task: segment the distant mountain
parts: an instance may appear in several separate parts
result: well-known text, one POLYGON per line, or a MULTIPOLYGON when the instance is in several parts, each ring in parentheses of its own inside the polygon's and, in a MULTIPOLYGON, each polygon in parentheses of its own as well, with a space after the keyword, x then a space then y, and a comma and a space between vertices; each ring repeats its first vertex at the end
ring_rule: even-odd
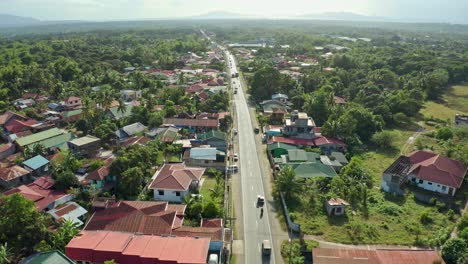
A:
POLYGON ((240 14, 231 12, 223 11, 213 11, 215 12, 210 12, 196 16, 192 16, 187 18, 194 19, 240 19, 253 18, 257 16, 240 14))
POLYGON ((350 12, 328 12, 324 13, 319 13, 303 15, 296 17, 302 19, 325 20, 333 20, 354 21, 379 21, 392 22, 397 20, 389 18, 374 16, 367 16, 354 13, 350 12))
POLYGON ((41 21, 40 20, 28 17, 17 16, 13 15, 5 14, 0 14, 0 27, 10 27, 23 26, 36 25, 41 23, 41 21))

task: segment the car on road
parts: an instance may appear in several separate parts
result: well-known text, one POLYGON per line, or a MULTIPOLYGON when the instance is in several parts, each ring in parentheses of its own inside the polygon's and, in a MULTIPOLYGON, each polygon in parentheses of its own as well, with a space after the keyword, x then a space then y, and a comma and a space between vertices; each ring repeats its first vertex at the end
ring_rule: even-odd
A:
POLYGON ((236 153, 234 153, 233 157, 234 161, 238 161, 238 154, 236 153))
POLYGON ((263 240, 262 245, 262 254, 265 256, 270 256, 271 252, 271 244, 269 240, 263 240))
POLYGON ((259 127, 255 127, 254 130, 254 131, 257 135, 260 131, 259 127))
POLYGON ((236 91, 235 89, 234 94, 237 94, 237 90, 236 91))
POLYGON ((238 132, 237 129, 233 129, 234 136, 235 134, 236 136, 238 132))
POLYGON ((263 207, 265 202, 265 200, 264 196, 258 195, 257 198, 257 207, 263 207))

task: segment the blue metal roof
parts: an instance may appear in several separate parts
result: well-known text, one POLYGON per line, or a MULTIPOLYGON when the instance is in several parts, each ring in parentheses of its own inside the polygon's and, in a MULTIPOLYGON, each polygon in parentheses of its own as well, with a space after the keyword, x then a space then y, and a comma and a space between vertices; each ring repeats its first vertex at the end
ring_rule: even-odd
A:
POLYGON ((38 169, 48 164, 49 164, 49 160, 40 155, 38 155, 34 157, 23 162, 23 165, 28 167, 34 170, 38 169))

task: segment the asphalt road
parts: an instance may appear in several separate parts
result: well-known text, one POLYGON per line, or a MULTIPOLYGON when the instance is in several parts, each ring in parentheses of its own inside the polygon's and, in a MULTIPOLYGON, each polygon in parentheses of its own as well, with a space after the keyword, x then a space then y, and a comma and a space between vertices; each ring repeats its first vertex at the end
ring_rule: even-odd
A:
MULTIPOLYGON (((242 84, 238 78, 232 78, 232 84, 233 89, 237 89, 237 94, 234 94, 233 102, 235 106, 236 111, 239 148, 239 161, 240 173, 233 176, 241 177, 241 190, 242 209, 244 252, 244 263, 275 263, 274 252, 274 243, 271 243, 272 248, 271 257, 263 256, 261 251, 262 241, 267 240, 272 241, 272 234, 269 219, 270 219, 268 207, 268 202, 265 201, 263 217, 260 216, 260 208, 257 208, 256 203, 258 194, 265 197, 263 178, 261 172, 257 153, 258 149, 255 140, 255 135, 251 120, 250 113, 242 84)), ((231 72, 238 72, 235 61, 230 53, 226 51, 229 60, 228 64, 231 72)))

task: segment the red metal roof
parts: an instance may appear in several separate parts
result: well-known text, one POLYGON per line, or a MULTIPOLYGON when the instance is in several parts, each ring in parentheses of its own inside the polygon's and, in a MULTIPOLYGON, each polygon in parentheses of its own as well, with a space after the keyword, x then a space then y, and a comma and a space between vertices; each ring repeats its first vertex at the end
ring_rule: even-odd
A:
POLYGON ((186 167, 184 163, 179 163, 177 164, 166 164, 156 173, 157 175, 151 184, 149 188, 152 189, 162 189, 179 190, 184 191, 188 189, 193 180, 200 180, 206 169, 202 168, 186 167))
POLYGON ((13 148, 14 150, 14 145, 11 143, 6 143, 8 144, 0 145, 0 153, 12 150, 13 148))
POLYGON ((49 179, 51 177, 42 177, 34 182, 28 185, 22 185, 16 188, 10 190, 4 193, 4 195, 11 195, 15 193, 18 193, 22 195, 26 198, 34 202, 36 207, 38 211, 41 211, 48 207, 51 204, 63 197, 67 195, 65 192, 57 191, 50 188, 54 185, 49 179))
POLYGON ((97 180, 103 181, 109 174, 109 166, 103 166, 88 174, 86 177, 87 180, 94 180, 99 181, 97 180))
POLYGON ((164 124, 171 124, 176 126, 189 127, 198 127, 213 128, 217 128, 218 126, 218 120, 216 119, 195 119, 175 118, 168 118, 164 119, 164 124))
POLYGON ((201 227, 223 227, 223 219, 221 218, 215 218, 211 219, 206 218, 202 219, 201 227))
POLYGON ((346 146, 346 144, 342 141, 338 139, 321 136, 319 136, 313 139, 288 138, 284 137, 277 136, 273 136, 270 140, 269 143, 277 142, 295 145, 310 146, 320 146, 330 144, 338 145, 342 146, 346 146))
POLYGON ((7 110, 4 114, 0 115, 0 126, 4 126, 8 121, 12 119, 17 119, 26 120, 28 119, 24 116, 14 112, 7 110))
POLYGON ((175 223, 179 226, 183 220, 183 215, 178 214, 180 218, 177 220, 178 210, 182 212, 186 210, 184 204, 176 210, 168 210, 168 202, 144 201, 121 201, 110 206, 103 210, 95 212, 88 222, 84 229, 87 230, 103 230, 128 232, 159 235, 170 234, 173 228, 175 223))
POLYGON ((436 263, 436 261, 440 261, 439 263, 443 264, 445 263, 442 258, 438 255, 436 251, 432 250, 386 250, 380 249, 376 251, 376 253, 380 264, 392 264, 396 263, 407 264, 417 264, 436 263))
POLYGON ((312 250, 313 260, 313 264, 380 264, 375 251, 368 250, 346 249, 320 248, 315 248, 312 250))
POLYGON ((182 227, 174 229, 172 233, 172 235, 188 237, 206 237, 211 238, 211 240, 219 241, 223 241, 223 230, 225 230, 221 227, 196 227, 182 226, 182 227))
POLYGON ((2 179, 4 181, 10 181, 19 177, 29 174, 29 171, 19 166, 16 165, 8 168, 1 168, 0 166, 0 179, 2 179))
POLYGON ((312 250, 313 260, 313 264, 390 264, 422 264, 433 263, 437 260, 441 261, 440 263, 444 264, 442 258, 437 255, 436 251, 432 250, 388 250, 384 249, 370 250, 346 249, 320 248, 315 248, 312 250))
POLYGON ((32 126, 38 123, 36 120, 30 119, 26 121, 18 120, 20 119, 13 119, 9 121, 5 125, 6 130, 10 132, 11 133, 17 133, 32 129, 33 128, 32 126))
POLYGON ((208 255, 210 239, 206 238, 178 237, 166 237, 142 235, 136 235, 128 233, 105 231, 82 231, 79 236, 72 239, 66 247, 66 255, 72 259, 91 262, 103 262, 105 260, 113 259, 118 263, 168 263, 205 264, 208 255))
POLYGON ((414 173, 418 179, 426 180, 432 182, 437 183, 456 188, 460 188, 462 184, 467 171, 467 167, 462 162, 450 159, 434 153, 423 151, 417 151, 408 155, 412 164, 409 173, 414 173))

